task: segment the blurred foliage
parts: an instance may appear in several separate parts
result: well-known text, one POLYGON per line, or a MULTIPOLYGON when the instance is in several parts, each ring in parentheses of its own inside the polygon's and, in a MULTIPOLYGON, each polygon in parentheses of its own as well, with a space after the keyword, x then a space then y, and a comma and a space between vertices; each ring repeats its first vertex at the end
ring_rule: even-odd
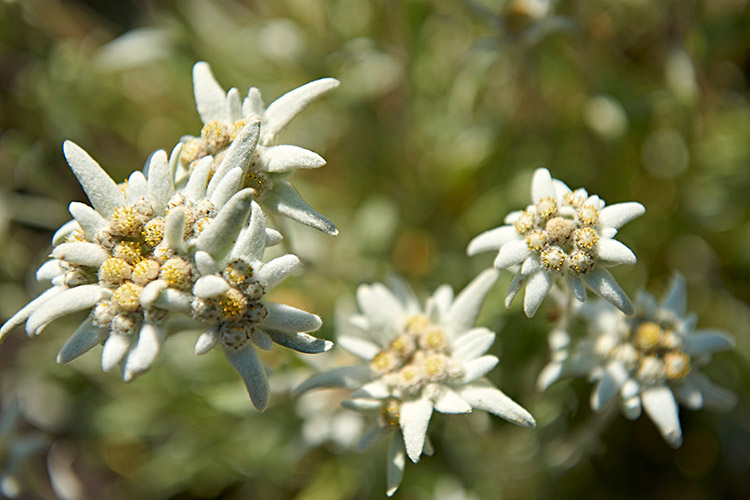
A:
MULTIPOLYGON (((341 79, 341 88, 305 112, 285 134, 290 141, 321 153, 329 163, 321 170, 294 174, 303 197, 338 225, 341 235, 333 239, 282 220, 291 248, 306 262, 306 271, 277 290, 275 299, 318 312, 326 321, 320 336, 333 338, 334 302, 361 283, 381 280, 391 270, 405 275, 424 296, 444 281, 459 289, 492 261, 489 255, 468 259, 463 252, 471 237, 500 223, 505 213, 527 205, 531 170, 542 165, 573 188, 584 186, 610 203, 635 200, 647 206, 647 214, 625 228, 619 238, 639 255, 636 267, 613 272, 631 296, 642 287, 660 296, 675 269, 688 277, 690 309, 700 313, 700 326, 722 328, 736 335, 737 350, 717 357, 707 369, 713 380, 741 395, 738 407, 727 415, 681 410, 685 444, 675 452, 666 446, 647 417, 631 423, 618 415, 607 421, 588 410, 589 384, 582 380, 560 383, 539 395, 533 383, 547 356, 545 314, 524 318, 518 300, 508 312, 501 304, 508 273, 491 296, 479 321, 500 333, 493 352, 502 358, 490 378, 537 417, 538 429, 529 431, 483 415, 437 417, 430 428, 437 455, 408 466, 398 498, 462 498, 463 490, 483 499, 577 498, 750 498, 750 372, 746 358, 750 348, 750 140, 750 10, 745 0, 578 2, 460 0, 259 0, 98 2, 94 0, 4 0, 0 6, 0 315, 5 319, 39 291, 32 274, 48 250, 52 231, 66 219, 66 203, 86 200, 60 154, 63 138, 78 142, 119 181, 159 148, 170 149, 182 135, 197 133, 201 124, 192 102, 191 64, 207 59, 223 86, 259 87, 268 101, 322 75, 341 79)), ((57 351, 77 321, 56 321, 42 338, 24 341, 16 331, 0 350, 6 404, 17 394, 27 423, 68 446, 85 498, 318 500, 384 497, 384 443, 364 455, 336 453, 303 443, 287 372, 312 369, 278 349, 266 356, 277 392, 264 415, 254 411, 236 374, 215 352, 196 359, 191 350, 198 331, 172 335, 152 372, 127 386, 114 374, 101 374, 95 353, 62 367, 53 363, 57 351)), ((55 498, 40 454, 30 463, 24 498, 55 498)))

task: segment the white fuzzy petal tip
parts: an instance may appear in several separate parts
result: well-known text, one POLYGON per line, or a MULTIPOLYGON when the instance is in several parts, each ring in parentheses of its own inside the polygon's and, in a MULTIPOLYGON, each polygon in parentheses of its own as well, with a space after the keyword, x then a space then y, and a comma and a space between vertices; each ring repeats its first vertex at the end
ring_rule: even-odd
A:
POLYGON ((539 168, 535 170, 532 178, 531 189, 532 199, 535 204, 544 198, 556 198, 556 191, 549 171, 545 168, 539 168))
POLYGON ((663 384, 642 390, 641 397, 644 409, 659 430, 663 437, 671 447, 678 448, 682 443, 682 436, 678 413, 679 410, 671 390, 663 384))
POLYGON ((400 409, 400 416, 399 421, 402 432, 406 450, 408 456, 412 462, 416 463, 420 460, 424 447, 428 425, 432 414, 433 406, 427 399, 420 399, 416 400, 403 402, 400 409))

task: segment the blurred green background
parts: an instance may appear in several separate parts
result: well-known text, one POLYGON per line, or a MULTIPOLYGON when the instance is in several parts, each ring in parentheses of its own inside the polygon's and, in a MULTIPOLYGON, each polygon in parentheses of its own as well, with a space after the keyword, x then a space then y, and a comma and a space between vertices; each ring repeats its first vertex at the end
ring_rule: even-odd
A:
MULTIPOLYGON (((44 288, 32 276, 48 251, 52 232, 67 219, 67 203, 86 199, 60 153, 64 138, 80 143, 118 182, 140 166, 155 148, 170 149, 182 135, 198 133, 201 125, 192 98, 191 66, 198 60, 208 60, 224 88, 258 86, 267 102, 308 81, 325 76, 337 77, 343 85, 297 118, 281 140, 320 152, 329 162, 322 170, 297 172, 293 181, 308 202, 340 227, 335 239, 286 221, 277 221, 306 270, 275 291, 274 299, 318 312, 325 321, 320 336, 334 338, 334 305, 363 282, 382 281, 390 271, 404 275, 423 298, 442 282, 460 289, 493 261, 491 254, 467 259, 464 248, 474 235, 501 224, 504 214, 528 204, 531 171, 542 165, 573 188, 585 187, 608 202, 639 201, 647 207, 646 215, 623 228, 619 238, 638 255, 638 265, 612 271, 631 297, 641 287, 661 296, 674 270, 686 275, 690 309, 700 313, 699 327, 721 327, 737 337, 736 351, 718 355, 705 370, 715 382, 739 393, 739 407, 727 414, 680 410, 685 442, 679 450, 669 449, 646 416, 632 423, 619 416, 606 425, 587 408, 591 386, 584 379, 559 383, 540 395, 533 384, 547 358, 550 300, 532 321, 524 317, 518 300, 509 311, 501 305, 510 275, 504 272, 479 321, 500 333, 492 352, 502 359, 489 378, 536 416, 538 428, 530 431, 484 415, 434 417, 429 431, 437 452, 417 465, 408 464, 398 499, 656 498, 661 499, 750 498, 750 372, 746 356, 750 349, 750 14, 746 0, 654 1, 327 0, 185 1, 5 0, 0 3, 0 315, 4 320, 44 288)), ((299 428, 307 413, 296 408, 287 390, 313 368, 278 347, 265 358, 276 393, 264 414, 254 411, 240 380, 218 352, 198 358, 191 353, 198 331, 171 335, 153 371, 127 386, 113 373, 100 373, 98 351, 63 367, 54 363, 55 354, 81 317, 58 321, 32 341, 16 330, 0 348, 0 382, 5 410, 18 397, 23 417, 18 433, 43 433, 56 451, 50 463, 64 464, 72 499, 379 499, 385 491, 385 442, 362 456, 304 442, 299 428)), ((55 498, 43 449, 20 468, 24 498, 55 498)))

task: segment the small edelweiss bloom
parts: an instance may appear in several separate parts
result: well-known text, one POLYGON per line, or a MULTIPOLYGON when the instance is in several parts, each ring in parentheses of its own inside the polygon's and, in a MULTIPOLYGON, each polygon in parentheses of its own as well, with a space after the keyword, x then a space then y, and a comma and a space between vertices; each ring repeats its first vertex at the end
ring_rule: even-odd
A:
POLYGON ((252 134, 257 144, 245 159, 241 187, 254 189, 258 195, 258 202, 265 207, 330 235, 339 233, 333 223, 307 205, 294 188, 285 178, 295 170, 317 168, 325 165, 325 160, 314 152, 292 145, 277 145, 278 136, 294 117, 305 109, 316 99, 338 87, 339 81, 330 77, 311 82, 287 93, 266 107, 257 88, 251 88, 243 100, 237 89, 233 88, 226 92, 215 79, 207 62, 198 62, 193 68, 194 91, 197 108, 204 126, 199 137, 186 138, 181 146, 179 157, 179 167, 185 172, 192 172, 200 159, 209 156, 214 160, 210 173, 219 166, 236 141, 242 141, 252 134))
POLYGON ((71 203, 70 211, 74 219, 55 234, 51 259, 37 271, 38 280, 50 280, 53 286, 11 317, 0 330, 0 339, 24 321, 28 335, 38 335, 53 320, 76 311, 91 310, 90 314, 60 350, 56 361, 67 363, 102 342, 102 367, 106 372, 119 365, 125 382, 150 369, 166 335, 166 320, 179 312, 206 326, 207 332, 200 337, 195 352, 201 355, 220 343, 229 362, 242 376, 254 405, 262 411, 268 404, 268 382, 253 345, 269 350, 273 342, 306 353, 327 351, 333 344, 307 335, 321 326, 319 316, 265 300, 265 294, 298 268, 300 260, 291 253, 265 263, 261 260, 267 245, 281 239, 276 231, 267 230, 261 209, 253 200, 253 189, 236 189, 239 167, 224 174, 214 186, 198 171, 183 189, 176 190, 165 151, 158 151, 151 156, 144 173, 136 171, 120 186, 81 148, 69 141, 64 144, 64 154, 92 204, 71 203))
POLYGON ((640 417, 642 407, 655 424, 666 441, 673 447, 680 447, 682 440, 677 401, 693 411, 705 406, 717 409, 730 409, 736 404, 736 396, 714 384, 698 369, 709 362, 714 353, 730 349, 734 346, 733 338, 724 332, 713 330, 695 330, 697 316, 686 313, 686 286, 682 276, 676 276, 663 302, 659 305, 652 295, 642 292, 636 300, 636 314, 629 318, 602 300, 581 306, 580 313, 589 320, 590 337, 582 340, 572 349, 566 346, 558 350, 552 360, 540 373, 538 384, 541 391, 561 378, 586 376, 597 383, 591 397, 591 406, 596 411, 601 411, 619 395, 619 404, 625 416, 632 420, 640 417))
POLYGON ((626 314, 633 314, 632 302, 606 268, 619 264, 634 264, 637 258, 628 247, 614 239, 619 227, 646 212, 641 203, 629 202, 608 206, 596 195, 589 196, 585 189, 572 190, 562 182, 551 177, 548 169, 540 168, 534 172, 531 190, 533 203, 524 210, 510 213, 505 219, 505 225, 485 232, 474 238, 467 247, 467 254, 472 255, 489 250, 500 251, 493 265, 500 269, 520 266, 510 286, 505 302, 508 307, 522 286, 526 285, 524 311, 529 318, 533 316, 556 280, 562 279, 578 301, 586 301, 586 287, 610 302, 626 314))
POLYGON ((354 390, 350 398, 342 403, 345 407, 377 415, 376 422, 360 441, 359 448, 364 449, 385 434, 392 433, 387 472, 387 495, 393 495, 401 483, 406 455, 414 463, 431 450, 427 430, 433 411, 452 414, 469 413, 474 409, 486 410, 520 426, 533 427, 536 422, 528 412, 483 378, 499 361, 495 356, 485 354, 495 340, 495 334, 484 327, 473 327, 487 294, 497 280, 498 270, 485 270, 454 299, 453 290, 447 285, 439 287, 423 309, 408 286, 399 280, 393 280, 392 290, 381 284, 359 286, 356 298, 362 313, 351 316, 350 321, 358 334, 341 335, 337 338, 341 346, 363 360, 364 364, 337 368, 313 377, 298 388, 300 392, 323 387, 342 387, 354 390))

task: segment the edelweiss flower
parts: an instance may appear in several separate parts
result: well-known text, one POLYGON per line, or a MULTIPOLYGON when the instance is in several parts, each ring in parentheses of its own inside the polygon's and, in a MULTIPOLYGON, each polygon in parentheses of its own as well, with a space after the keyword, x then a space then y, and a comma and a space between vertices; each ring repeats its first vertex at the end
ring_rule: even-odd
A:
POLYGON ((216 81, 207 62, 199 62, 193 68, 194 91, 197 108, 204 125, 200 137, 187 138, 181 148, 180 158, 180 168, 186 172, 194 170, 197 161, 209 155, 213 157, 216 165, 211 165, 211 171, 215 170, 227 151, 240 135, 242 130, 252 124, 257 124, 260 128, 258 145, 247 158, 249 165, 245 170, 241 186, 255 189, 258 194, 258 201, 267 208, 331 235, 339 233, 330 221, 308 206, 293 187, 284 178, 298 168, 317 168, 325 165, 325 160, 314 152, 292 145, 276 145, 277 137, 293 118, 316 99, 339 86, 338 80, 331 78, 316 80, 285 94, 265 108, 260 92, 255 88, 250 89, 243 101, 237 89, 233 88, 226 92, 216 81))
POLYGON ((521 265, 510 286, 505 302, 507 308, 521 287, 526 284, 524 311, 529 318, 534 315, 556 279, 562 278, 578 301, 586 301, 585 285, 599 295, 627 314, 633 314, 633 308, 630 300, 606 268, 620 263, 633 264, 637 260, 632 251, 613 237, 621 226, 644 213, 646 209, 638 202, 621 203, 605 207, 605 202, 595 195, 590 196, 583 188, 573 191, 561 181, 551 178, 548 169, 540 168, 535 171, 532 182, 531 194, 533 203, 524 210, 510 213, 505 219, 505 225, 482 233, 472 240, 466 250, 469 255, 491 250, 500 250, 493 266, 501 269, 521 265))
POLYGON ((235 144, 207 184, 207 159, 200 162, 183 190, 174 190, 173 173, 164 150, 153 154, 144 173, 135 171, 123 185, 117 185, 86 152, 68 140, 64 146, 65 157, 94 207, 75 202, 69 206, 74 220, 62 227, 53 239, 52 259, 39 268, 37 279, 52 281, 52 286, 6 322, 0 330, 0 338, 25 321, 28 335, 37 335, 54 319, 77 311, 91 309, 91 313, 61 349, 57 361, 65 364, 103 341, 102 368, 106 371, 120 364, 124 381, 129 381, 150 368, 166 335, 165 321, 174 313, 184 313, 209 328, 196 344, 196 353, 202 354, 220 342, 228 360, 242 376, 254 405, 262 411, 268 403, 268 383, 253 346, 270 349, 273 342, 306 353, 327 351, 332 344, 299 332, 313 332, 321 326, 320 317, 288 306, 266 302, 265 294, 299 267, 299 258, 287 254, 265 263, 261 261, 266 245, 281 240, 277 231, 267 231, 260 207, 252 201, 253 189, 237 190, 243 168, 232 166, 232 160, 247 150, 247 142, 235 144))
POLYGON ((679 447, 682 441, 676 399, 685 406, 694 410, 707 406, 719 409, 731 408, 735 403, 735 396, 723 389, 716 386, 697 369, 709 362, 713 353, 733 348, 734 340, 724 332, 712 330, 694 330, 698 318, 694 315, 686 315, 686 287, 683 277, 676 276, 662 304, 658 305, 653 296, 644 292, 637 299, 635 317, 627 317, 603 301, 582 306, 579 311, 590 321, 590 338, 581 341, 572 352, 567 348, 560 349, 556 359, 547 365, 540 374, 538 384, 542 390, 561 378, 586 375, 597 384, 591 398, 591 406, 596 411, 602 411, 619 392, 621 409, 628 419, 637 419, 643 407, 666 441, 673 447, 679 447))
POLYGON ((359 286, 357 298, 362 314, 351 316, 351 322, 363 335, 338 337, 341 346, 364 360, 367 364, 339 368, 317 375, 301 385, 298 392, 323 387, 344 387, 356 390, 351 394, 351 399, 342 403, 348 408, 378 414, 377 422, 360 441, 360 448, 365 448, 388 432, 393 432, 388 461, 387 494, 391 497, 401 483, 406 455, 416 464, 423 452, 429 453, 428 426, 433 410, 443 413, 468 413, 475 409, 488 411, 519 425, 533 428, 535 421, 529 413, 482 377, 496 365, 499 360, 494 356, 485 354, 494 341, 496 335, 486 328, 473 326, 484 299, 498 277, 497 270, 487 270, 474 279, 454 300, 452 289, 446 285, 438 288, 423 310, 411 290, 402 282, 396 279, 391 285, 393 292, 381 284, 359 286))

